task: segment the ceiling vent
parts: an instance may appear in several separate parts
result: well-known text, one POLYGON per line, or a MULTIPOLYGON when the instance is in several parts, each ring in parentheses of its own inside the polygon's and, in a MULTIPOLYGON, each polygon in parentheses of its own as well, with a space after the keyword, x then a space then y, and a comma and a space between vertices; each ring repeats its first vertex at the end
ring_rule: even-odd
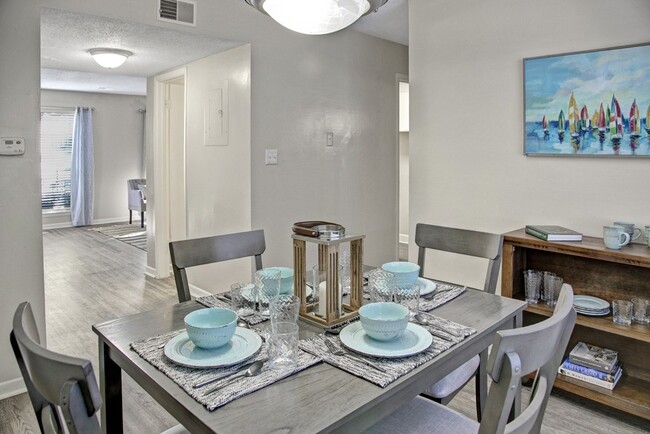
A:
POLYGON ((196 2, 191 0, 159 0, 158 20, 167 22, 171 22, 185 25, 196 26, 195 16, 196 18, 196 2))

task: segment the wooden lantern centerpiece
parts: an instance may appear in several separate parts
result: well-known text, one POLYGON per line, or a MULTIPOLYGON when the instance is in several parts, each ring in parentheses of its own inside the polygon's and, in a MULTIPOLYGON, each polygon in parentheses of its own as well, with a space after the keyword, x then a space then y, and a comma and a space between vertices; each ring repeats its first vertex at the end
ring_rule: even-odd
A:
MULTIPOLYGON (((333 239, 293 234, 294 282, 295 293, 300 299, 300 317, 315 324, 329 327, 343 322, 356 316, 358 310, 362 304, 362 291, 363 267, 362 263, 364 235, 343 236, 333 239), (324 303, 325 309, 317 309, 316 303, 308 301, 306 287, 306 249, 307 243, 316 244, 318 248, 318 268, 326 273, 325 299, 319 299, 318 303, 324 303), (341 244, 350 242, 350 296, 348 304, 341 302, 341 293, 342 289, 339 285, 338 267, 339 261, 339 251, 341 244)), ((312 288, 314 294, 318 294, 319 288, 312 288)))

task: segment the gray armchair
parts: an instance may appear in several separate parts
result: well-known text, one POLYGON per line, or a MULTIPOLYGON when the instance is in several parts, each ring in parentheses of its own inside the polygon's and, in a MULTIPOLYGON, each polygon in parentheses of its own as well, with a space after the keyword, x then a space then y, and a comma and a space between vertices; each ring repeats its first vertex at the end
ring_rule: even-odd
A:
POLYGON ((132 224, 132 211, 140 212, 141 222, 141 227, 144 227, 144 214, 146 210, 146 179, 127 179, 128 195, 129 224, 132 224))

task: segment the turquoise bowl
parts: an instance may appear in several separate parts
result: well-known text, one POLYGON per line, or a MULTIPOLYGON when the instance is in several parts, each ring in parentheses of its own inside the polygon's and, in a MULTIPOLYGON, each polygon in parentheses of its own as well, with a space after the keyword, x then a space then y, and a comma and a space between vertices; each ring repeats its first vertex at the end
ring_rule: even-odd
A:
POLYGON ((192 312, 185 316, 184 320, 189 339, 198 347, 209 350, 215 349, 226 345, 231 339, 234 334, 238 317, 236 313, 232 310, 223 308, 206 308, 192 312))
POLYGON ((269 269, 276 270, 280 270, 281 274, 280 281, 280 287, 279 294, 293 294, 294 280, 294 271, 292 268, 284 267, 269 267, 269 269))
POLYGON ((388 341, 400 338, 404 333, 408 324, 409 318, 409 308, 395 303, 387 302, 364 304, 359 310, 360 322, 365 332, 370 338, 381 341, 388 341))
POLYGON ((382 265, 382 269, 392 274, 393 276, 391 283, 396 286, 406 286, 414 284, 417 280, 419 275, 420 269, 419 265, 412 263, 399 261, 401 262, 390 262, 382 265))

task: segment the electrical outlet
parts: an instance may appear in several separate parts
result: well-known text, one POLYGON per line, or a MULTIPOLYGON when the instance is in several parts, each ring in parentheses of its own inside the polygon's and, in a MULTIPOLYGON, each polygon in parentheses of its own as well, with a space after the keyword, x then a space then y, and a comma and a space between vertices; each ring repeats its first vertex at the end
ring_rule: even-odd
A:
POLYGON ((334 137, 333 136, 333 132, 328 132, 326 133, 327 139, 327 146, 329 147, 333 146, 333 141, 334 137))
POLYGON ((265 152, 265 164, 268 165, 277 165, 278 163, 278 153, 277 149, 266 149, 265 152))

